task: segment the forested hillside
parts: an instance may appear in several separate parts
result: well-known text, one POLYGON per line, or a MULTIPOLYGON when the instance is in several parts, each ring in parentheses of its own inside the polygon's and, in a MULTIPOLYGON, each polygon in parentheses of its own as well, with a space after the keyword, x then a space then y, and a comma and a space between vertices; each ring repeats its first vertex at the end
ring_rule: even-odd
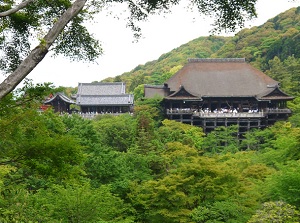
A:
POLYGON ((269 75, 282 82, 284 90, 297 97, 289 105, 294 113, 287 122, 277 122, 273 127, 253 130, 245 134, 242 141, 238 137, 238 126, 220 127, 205 135, 201 128, 164 119, 160 107, 161 99, 136 100, 134 114, 100 115, 91 120, 85 119, 78 115, 59 115, 50 111, 40 112, 38 108, 44 96, 62 89, 54 89, 49 83, 34 85, 29 82, 22 89, 7 96, 0 103, 0 222, 7 223, 29 222, 104 223, 242 223, 276 222, 293 223, 300 222, 300 110, 299 89, 300 67, 298 44, 299 22, 298 9, 291 9, 259 27, 243 30, 231 38, 215 37, 201 37, 163 55, 159 59, 137 67, 132 71, 111 79, 115 81, 125 80, 132 91, 138 92, 143 83, 161 84, 184 64, 189 57, 243 57, 269 75))
MULTIPOLYGON (((186 63, 188 58, 237 58, 239 57, 244 58, 253 65, 281 83, 284 90, 293 95, 298 94, 299 90, 298 86, 300 75, 300 43, 300 7, 293 8, 269 20, 264 24, 260 26, 242 30, 233 37, 220 37, 214 36, 204 37, 200 37, 185 44, 163 55, 157 60, 149 62, 144 65, 140 65, 132 70, 114 78, 105 79, 104 81, 123 81, 127 84, 129 91, 133 92, 135 88, 142 84, 161 84, 177 71, 186 63)), ((139 93, 141 86, 135 91, 140 97, 139 93)))
MULTIPOLYGON (((221 127, 205 136, 201 128, 168 120, 163 120, 160 114, 158 99, 144 101, 136 105, 134 115, 100 115, 94 120, 83 119, 78 115, 58 115, 49 111, 41 113, 37 112, 35 101, 29 101, 21 105, 11 98, 7 98, 0 106, 0 132, 1 136, 0 147, 0 222, 8 223, 27 222, 70 222, 131 223, 136 222, 171 223, 188 222, 192 223, 223 222, 250 223, 257 222, 299 222, 300 192, 299 188, 300 182, 300 129, 287 122, 282 122, 266 129, 249 132, 243 141, 238 140, 236 125, 228 128, 221 127)), ((41 92, 42 87, 26 89, 33 93, 41 92)), ((21 101, 27 96, 21 93, 21 101)))
POLYGON ((286 59, 290 56, 294 56, 299 59, 300 53, 300 49, 299 42, 300 38, 299 34, 300 24, 300 7, 296 8, 293 8, 267 21, 267 22, 260 26, 249 29, 244 29, 238 33, 219 50, 211 56, 216 57, 245 57, 249 62, 253 62, 260 60, 262 70, 264 71, 268 69, 268 61, 273 59, 277 56, 282 60, 286 59))

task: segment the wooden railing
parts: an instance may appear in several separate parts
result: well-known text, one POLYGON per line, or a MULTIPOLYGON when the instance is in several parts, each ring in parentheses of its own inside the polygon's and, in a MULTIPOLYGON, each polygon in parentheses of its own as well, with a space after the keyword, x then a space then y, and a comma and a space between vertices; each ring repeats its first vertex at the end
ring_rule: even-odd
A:
MULTIPOLYGON (((78 115, 82 117, 82 118, 89 119, 93 119, 97 116, 104 115, 111 115, 116 116, 126 114, 131 114, 131 115, 133 114, 129 112, 121 113, 103 113, 89 112, 85 113, 79 112, 78 113, 68 114, 70 116, 74 115, 78 115)), ((65 115, 67 114, 63 114, 61 115, 65 115)))
POLYGON ((261 111, 240 112, 233 111, 227 112, 211 112, 207 110, 202 111, 198 111, 195 109, 186 108, 182 109, 177 108, 175 109, 167 109, 166 111, 167 115, 181 115, 188 114, 199 117, 264 117, 269 114, 291 114, 291 110, 289 109, 272 109, 268 108, 261 111))
POLYGON ((167 114, 193 114, 196 110, 188 108, 181 109, 177 108, 178 109, 167 109, 167 114))
POLYGON ((287 109, 274 109, 269 108, 265 109, 265 112, 271 114, 288 114, 292 113, 291 110, 286 108, 287 109))
POLYGON ((208 113, 202 112, 195 112, 194 111, 193 116, 199 117, 210 118, 218 118, 216 117, 223 118, 249 118, 258 117, 262 117, 266 116, 266 113, 262 112, 255 112, 251 113, 245 112, 232 113, 234 112, 228 113, 218 113, 206 112, 208 113))

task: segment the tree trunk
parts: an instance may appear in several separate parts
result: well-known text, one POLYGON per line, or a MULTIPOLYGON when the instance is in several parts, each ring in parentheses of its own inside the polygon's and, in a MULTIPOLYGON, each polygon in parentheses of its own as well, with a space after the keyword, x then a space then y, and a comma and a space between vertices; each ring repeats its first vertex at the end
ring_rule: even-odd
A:
POLYGON ((77 16, 84 6, 87 0, 76 0, 69 9, 68 8, 53 26, 38 46, 34 48, 26 58, 22 62, 15 71, 8 76, 0 85, 0 100, 12 91, 13 91, 18 84, 37 66, 40 61, 42 61, 48 52, 48 50, 67 24, 75 17, 77 16))
POLYGON ((23 2, 22 2, 14 8, 8 10, 3 12, 0 12, 0 17, 3 17, 8 16, 24 8, 32 2, 35 0, 27 0, 23 2))

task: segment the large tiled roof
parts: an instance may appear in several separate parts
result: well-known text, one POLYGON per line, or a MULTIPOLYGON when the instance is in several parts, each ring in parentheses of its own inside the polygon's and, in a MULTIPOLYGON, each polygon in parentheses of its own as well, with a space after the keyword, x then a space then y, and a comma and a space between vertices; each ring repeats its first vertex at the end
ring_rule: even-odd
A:
POLYGON ((228 58, 226 59, 189 59, 189 63, 188 63, 172 77, 166 82, 171 92, 176 92, 182 85, 190 93, 195 96, 200 97, 245 97, 249 96, 260 97, 264 96, 264 92, 269 92, 270 88, 277 88, 279 83, 244 61, 246 60, 242 58, 228 58))
POLYGON ((112 105, 119 106, 124 106, 133 105, 133 100, 134 98, 132 94, 125 94, 125 84, 122 82, 115 82, 113 83, 79 83, 78 88, 76 99, 76 104, 82 106, 108 106, 112 105))
POLYGON ((88 106, 101 105, 108 106, 113 105, 118 106, 116 105, 122 106, 129 105, 133 105, 133 95, 131 94, 124 94, 120 95, 84 95, 77 97, 77 99, 76 103, 79 105, 84 106, 88 106))
POLYGON ((79 83, 78 86, 78 93, 76 94, 85 95, 112 95, 125 94, 125 84, 122 82, 116 82, 112 83, 79 83))

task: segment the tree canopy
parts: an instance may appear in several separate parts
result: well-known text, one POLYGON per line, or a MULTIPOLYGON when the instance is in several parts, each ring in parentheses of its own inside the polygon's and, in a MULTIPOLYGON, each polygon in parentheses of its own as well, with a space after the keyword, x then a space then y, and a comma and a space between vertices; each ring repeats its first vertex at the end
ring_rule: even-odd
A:
MULTIPOLYGON (((5 0, 0 3, 0 29, 1 35, 0 42, 1 50, 0 67, 8 76, 0 85, 0 99, 10 92, 29 74, 46 55, 50 50, 57 54, 62 54, 75 60, 80 59, 91 61, 95 60, 101 54, 102 50, 98 40, 97 40, 89 33, 84 24, 89 20, 104 7, 109 6, 117 7, 120 4, 125 4, 130 13, 127 19, 127 24, 133 31, 137 37, 141 31, 136 22, 148 19, 149 15, 160 13, 166 13, 171 11, 172 6, 178 4, 180 0, 156 0, 138 1, 108 0, 104 1, 90 0, 27 0, 23 1, 11 0, 5 0), (35 48, 32 44, 36 44, 35 48)), ((215 17, 215 31, 226 30, 234 30, 239 27, 242 27, 246 19, 251 18, 256 16, 255 7, 256 0, 238 1, 198 0, 191 0, 190 6, 196 8, 200 13, 215 17)))
MULTIPOLYGON (((157 108, 160 99, 145 100, 136 106, 137 111, 135 115, 126 114, 115 116, 110 114, 99 115, 94 120, 84 119, 79 115, 58 115, 50 111, 38 113, 34 100, 24 104, 16 104, 14 98, 5 97, 6 101, 1 101, 0 112, 1 153, 0 166, 0 222, 123 222, 127 223, 138 222, 237 222, 241 223, 266 221, 291 222, 299 222, 299 184, 300 180, 299 167, 299 142, 300 129, 287 122, 280 122, 273 126, 247 133, 244 141, 238 141, 235 133, 235 127, 215 129, 208 135, 204 134, 201 128, 170 120, 164 120, 157 108)), ((38 87, 34 90, 47 93, 47 88, 38 87)), ((20 101, 26 94, 19 94, 20 101)), ((33 88, 28 89, 33 92, 33 88)))

